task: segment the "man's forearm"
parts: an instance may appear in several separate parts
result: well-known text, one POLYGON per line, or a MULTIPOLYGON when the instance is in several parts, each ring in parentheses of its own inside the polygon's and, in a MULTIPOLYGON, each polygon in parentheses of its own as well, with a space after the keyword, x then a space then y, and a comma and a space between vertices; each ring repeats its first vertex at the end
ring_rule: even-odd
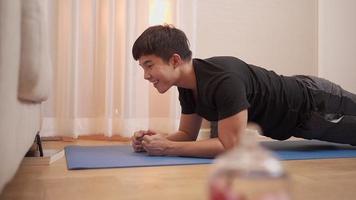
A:
POLYGON ((170 134, 169 134, 165 137, 169 140, 174 141, 192 141, 196 139, 196 137, 194 138, 189 134, 186 133, 182 131, 177 131, 177 132, 170 134))
POLYGON ((223 146, 218 138, 214 138, 210 139, 197 141, 173 141, 169 147, 166 152, 166 155, 175 156, 182 156, 203 157, 214 157, 221 153, 225 150, 223 146))

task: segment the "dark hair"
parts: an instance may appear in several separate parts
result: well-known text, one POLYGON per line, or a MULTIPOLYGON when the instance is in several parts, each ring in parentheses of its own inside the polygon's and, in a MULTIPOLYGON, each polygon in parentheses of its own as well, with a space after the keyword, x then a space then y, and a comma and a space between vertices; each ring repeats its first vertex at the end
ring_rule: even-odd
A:
POLYGON ((182 59, 186 61, 191 59, 192 53, 189 47, 189 42, 184 32, 178 29, 171 25, 159 25, 155 26, 152 26, 146 29, 138 38, 135 42, 132 49, 132 53, 135 60, 138 60, 141 56, 153 54, 163 59, 163 61, 168 62, 172 55, 176 53, 180 55, 182 59))

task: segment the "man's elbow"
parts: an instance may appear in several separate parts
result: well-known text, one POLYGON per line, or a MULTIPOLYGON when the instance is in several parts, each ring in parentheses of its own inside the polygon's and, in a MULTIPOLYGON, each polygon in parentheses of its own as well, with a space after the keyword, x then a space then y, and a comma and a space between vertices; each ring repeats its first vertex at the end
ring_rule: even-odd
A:
POLYGON ((221 135, 219 133, 219 137, 218 137, 224 149, 224 151, 225 151, 229 150, 238 145, 239 141, 239 139, 238 135, 234 134, 229 134, 231 135, 227 134, 221 135))

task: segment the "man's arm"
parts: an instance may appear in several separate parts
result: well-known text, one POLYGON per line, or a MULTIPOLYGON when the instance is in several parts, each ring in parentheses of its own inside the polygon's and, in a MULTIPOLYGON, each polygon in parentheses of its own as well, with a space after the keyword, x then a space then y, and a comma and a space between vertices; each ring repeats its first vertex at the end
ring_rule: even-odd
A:
POLYGON ((180 121, 179 131, 169 135, 165 136, 161 134, 157 134, 149 136, 145 136, 143 139, 143 145, 147 152, 151 155, 160 155, 181 156, 204 157, 213 157, 224 151, 223 146, 218 138, 196 141, 201 125, 202 121, 202 117, 196 114, 182 114, 180 121))
POLYGON ((220 138, 210 138, 210 139, 195 141, 172 142, 169 146, 166 151, 166 155, 177 156, 182 156, 201 157, 214 157, 219 154, 223 152, 224 152, 224 148, 222 144, 219 139, 220 138))
POLYGON ((241 135, 245 130, 247 126, 248 114, 248 113, 247 109, 244 110, 230 117, 223 119, 218 122, 218 136, 225 149, 230 149, 236 145, 238 145, 241 135))
POLYGON ((195 141, 199 133, 200 128, 202 123, 202 117, 194 113, 192 114, 182 114, 180 120, 179 130, 176 132, 172 134, 167 135, 166 139, 173 141, 195 141))
POLYGON ((152 130, 145 130, 147 131, 142 130, 135 132, 132 138, 132 146, 135 152, 142 152, 147 150, 141 145, 145 135, 150 135, 151 137, 146 138, 147 143, 146 144, 146 149, 151 151, 147 152, 153 155, 159 155, 164 154, 163 150, 167 148, 166 147, 170 141, 191 141, 196 140, 197 136, 199 132, 202 121, 202 119, 199 115, 195 114, 182 114, 181 116, 179 129, 177 132, 169 134, 163 133, 158 133, 152 130))
POLYGON ((214 157, 237 144, 241 133, 245 130, 247 123, 247 110, 244 110, 230 117, 219 121, 218 124, 219 138, 215 138, 198 141, 188 141, 191 140, 196 139, 201 123, 201 118, 199 125, 194 123, 194 119, 200 118, 199 116, 189 115, 182 116, 183 119, 180 124, 181 130, 171 135, 171 139, 168 135, 167 138, 160 135, 144 136, 143 139, 143 146, 150 155, 159 155, 182 156, 205 157, 214 157))
POLYGON ((169 155, 189 156, 200 157, 214 157, 219 154, 223 152, 227 149, 231 149, 234 146, 238 144, 240 136, 246 128, 247 124, 247 118, 248 114, 247 110, 244 110, 232 116, 219 121, 218 124, 218 133, 219 137, 210 139, 193 142, 172 142, 169 146, 166 153, 169 155))

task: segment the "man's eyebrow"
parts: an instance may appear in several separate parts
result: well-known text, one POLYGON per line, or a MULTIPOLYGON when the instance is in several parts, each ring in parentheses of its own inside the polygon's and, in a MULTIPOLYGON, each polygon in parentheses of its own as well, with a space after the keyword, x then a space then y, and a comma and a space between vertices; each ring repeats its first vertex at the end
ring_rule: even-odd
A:
POLYGON ((151 60, 147 60, 142 64, 139 65, 144 66, 150 63, 151 62, 153 62, 151 60))

